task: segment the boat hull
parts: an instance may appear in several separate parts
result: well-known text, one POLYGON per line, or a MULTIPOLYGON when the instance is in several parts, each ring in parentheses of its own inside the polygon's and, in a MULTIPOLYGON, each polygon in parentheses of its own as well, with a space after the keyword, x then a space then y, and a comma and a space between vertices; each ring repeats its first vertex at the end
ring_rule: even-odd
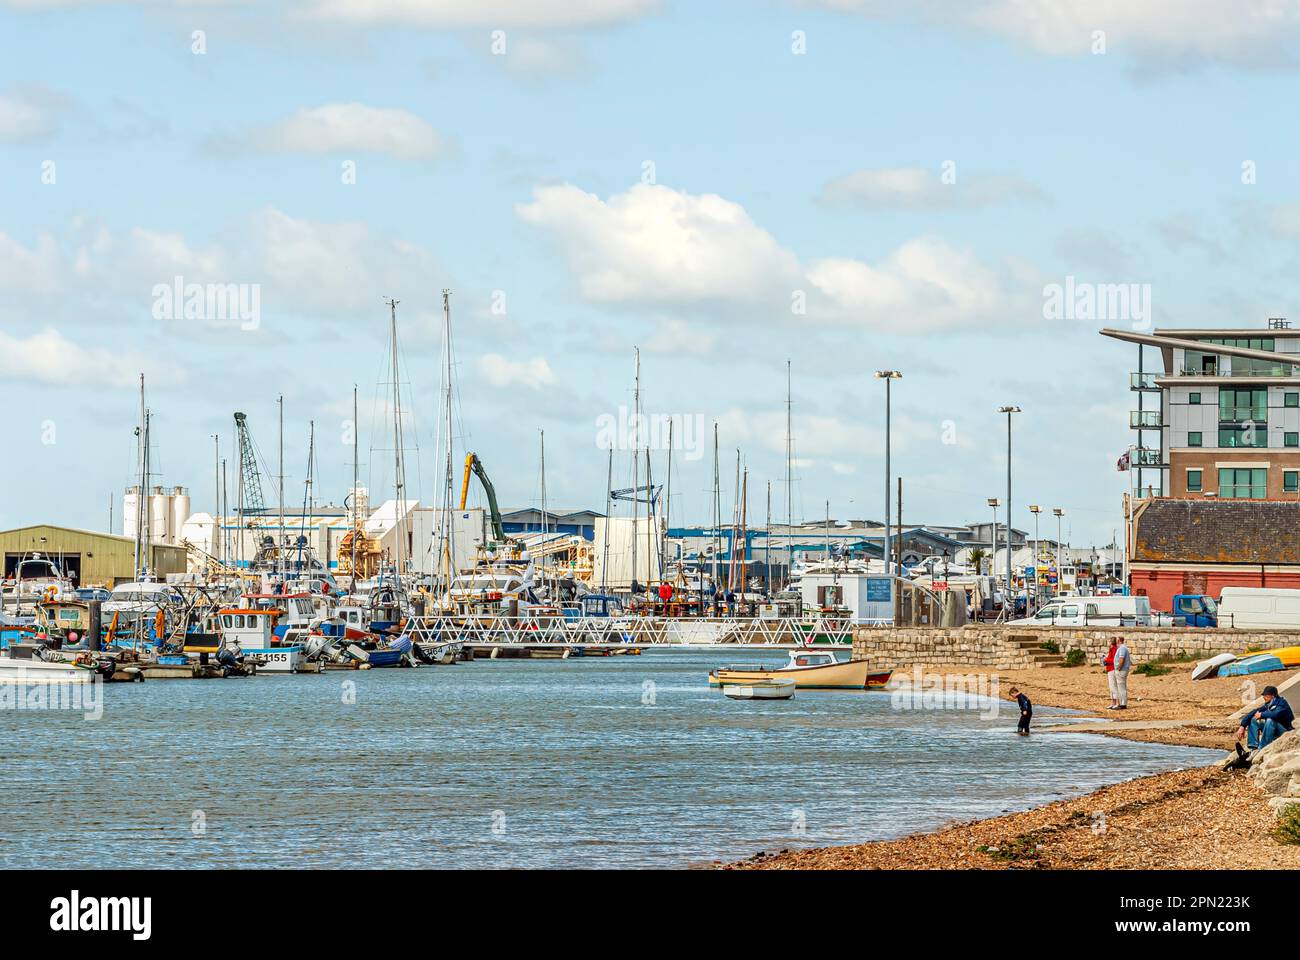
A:
POLYGON ((844 689, 859 690, 884 688, 892 672, 887 670, 872 670, 868 661, 846 661, 838 663, 808 667, 769 669, 756 668, 752 670, 721 668, 710 672, 709 681, 711 686, 745 685, 770 681, 793 680, 797 689, 844 689))
POLYGON ((68 663, 53 663, 36 660, 0 658, 0 683, 90 683, 96 675, 94 670, 68 663))
POLYGON ((257 673, 296 673, 303 669, 304 663, 303 648, 298 646, 284 647, 244 648, 245 656, 261 658, 257 668, 257 673))
POLYGON ((729 684, 722 687, 725 696, 732 699, 747 700, 777 700, 792 699, 796 687, 795 682, 791 680, 771 681, 748 684, 729 684))

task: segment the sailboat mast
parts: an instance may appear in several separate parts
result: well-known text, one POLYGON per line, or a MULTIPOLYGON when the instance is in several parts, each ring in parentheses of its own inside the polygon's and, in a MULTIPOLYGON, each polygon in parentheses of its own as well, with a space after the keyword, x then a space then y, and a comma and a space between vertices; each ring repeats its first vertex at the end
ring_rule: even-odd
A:
POLYGON ((668 439, 665 489, 663 534, 660 539, 660 575, 662 579, 666 565, 666 541, 670 524, 673 438, 673 421, 670 417, 668 429, 668 439))
POLYGON ((442 292, 444 320, 444 343, 445 419, 446 451, 443 490, 443 515, 442 519, 443 543, 440 560, 441 573, 449 603, 451 585, 455 572, 454 534, 452 508, 454 483, 453 474, 454 463, 453 446, 453 386, 452 333, 450 315, 450 289, 444 288, 442 292))
POLYGON ((720 503, 719 470, 718 425, 715 420, 714 427, 713 472, 713 547, 711 569, 713 586, 716 605, 716 593, 718 585, 718 555, 720 547, 720 503))
POLYGON ((793 451, 792 426, 791 362, 787 359, 787 400, 786 437, 786 481, 785 488, 787 564, 786 583, 790 582, 793 570, 792 513, 792 467, 793 451))
POLYGON ((139 496, 137 502, 136 534, 134 556, 134 569, 138 577, 141 567, 142 541, 144 526, 146 486, 145 471, 145 408, 144 375, 140 374, 140 420, 136 430, 137 440, 137 466, 140 478, 139 496))
POLYGON ((279 527, 276 538, 277 546, 275 553, 276 564, 283 574, 284 568, 284 532, 285 524, 284 501, 284 415, 283 394, 278 397, 279 414, 278 435, 278 497, 279 527))
POLYGON ((540 558, 542 562, 542 580, 544 588, 546 583, 545 572, 546 541, 548 530, 547 503, 545 469, 545 452, 544 429, 539 429, 540 447, 540 484, 541 506, 541 539, 539 543, 540 558))
POLYGON ((633 478, 632 485, 632 521, 631 582, 635 584, 637 565, 639 530, 639 515, 637 503, 639 484, 640 371, 639 347, 635 347, 634 399, 631 432, 633 478))
POLYGON ((602 556, 601 571, 601 591, 603 595, 607 592, 607 569, 612 499, 612 476, 613 444, 611 444, 608 454, 607 481, 607 493, 602 556))
POLYGON ((394 574, 400 575, 403 563, 402 543, 404 514, 403 510, 404 476, 402 457, 401 413, 398 346, 396 319, 396 306, 400 301, 390 298, 386 301, 390 307, 390 330, 394 453, 395 524, 394 549, 394 574))
POLYGON ((360 529, 360 516, 358 512, 358 478, 359 464, 358 441, 358 412, 357 387, 354 382, 353 399, 353 454, 354 452, 352 495, 353 529, 350 539, 351 546, 350 567, 354 585, 357 579, 356 560, 357 539, 360 529))

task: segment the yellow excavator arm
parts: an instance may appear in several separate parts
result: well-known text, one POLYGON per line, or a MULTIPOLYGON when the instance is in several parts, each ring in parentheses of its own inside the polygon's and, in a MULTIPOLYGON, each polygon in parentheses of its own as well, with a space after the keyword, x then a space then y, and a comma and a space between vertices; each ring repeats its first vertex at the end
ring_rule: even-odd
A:
POLYGON ((466 510, 468 492, 473 464, 477 455, 471 452, 466 455, 465 464, 460 502, 460 511, 466 510))

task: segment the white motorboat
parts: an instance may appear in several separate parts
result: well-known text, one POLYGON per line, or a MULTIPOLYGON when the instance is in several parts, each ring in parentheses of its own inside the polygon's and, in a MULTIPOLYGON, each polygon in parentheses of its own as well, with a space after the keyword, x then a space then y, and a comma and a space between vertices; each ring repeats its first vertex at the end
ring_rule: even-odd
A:
POLYGON ((96 670, 91 667, 69 662, 49 662, 42 660, 7 656, 0 658, 0 683, 90 683, 96 675, 96 670))

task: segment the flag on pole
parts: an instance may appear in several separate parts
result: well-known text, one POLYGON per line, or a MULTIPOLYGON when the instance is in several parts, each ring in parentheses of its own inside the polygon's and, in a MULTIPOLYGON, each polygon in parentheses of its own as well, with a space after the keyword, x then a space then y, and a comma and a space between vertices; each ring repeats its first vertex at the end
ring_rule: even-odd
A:
POLYGON ((1130 469, 1131 463, 1131 451, 1127 451, 1117 460, 1117 471, 1122 472, 1126 472, 1130 469))

